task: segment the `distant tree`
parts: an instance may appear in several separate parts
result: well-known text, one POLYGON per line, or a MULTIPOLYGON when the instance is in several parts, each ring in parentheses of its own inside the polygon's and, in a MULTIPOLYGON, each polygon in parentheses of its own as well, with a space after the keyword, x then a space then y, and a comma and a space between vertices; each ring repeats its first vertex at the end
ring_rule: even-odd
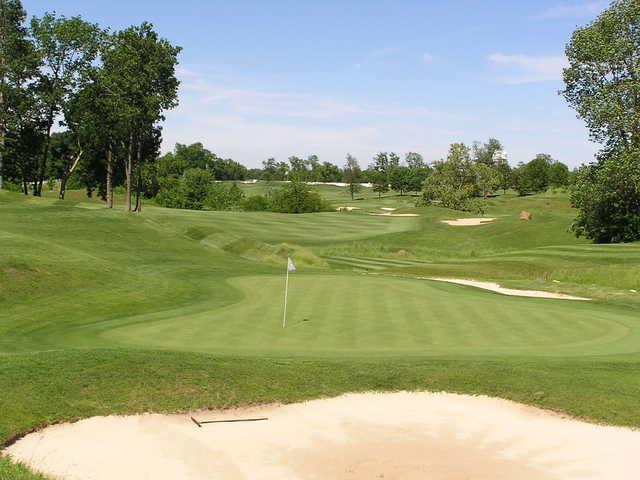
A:
POLYGON ((384 172, 373 169, 368 173, 369 179, 373 186, 372 190, 378 194, 378 198, 381 198, 382 194, 383 194, 389 191, 389 185, 388 181, 387 176, 384 172))
POLYGON ((512 173, 512 169, 509 164, 505 157, 497 159, 494 167, 498 176, 499 180, 499 184, 498 188, 502 189, 504 194, 512 186, 513 182, 512 173))
POLYGON ((487 143, 474 142, 472 149, 473 151, 472 157, 475 162, 485 164, 492 167, 494 166, 503 149, 501 142, 494 138, 490 138, 487 143))
POLYGON ((410 168, 405 166, 399 165, 395 165, 390 168, 388 176, 389 183, 392 189, 400 193, 401 197, 408 191, 410 191, 412 184, 412 173, 410 168))
POLYGON ((430 169, 420 154, 414 152, 410 152, 405 155, 405 161, 409 171, 408 178, 407 191, 413 192, 417 192, 421 190, 424 183, 430 172, 430 169))
POLYGON ((346 158, 346 163, 343 170, 343 178, 347 186, 351 199, 352 200, 354 199, 354 195, 360 191, 361 187, 360 183, 362 175, 360 167, 356 158, 348 154, 346 158))
POLYGON ((304 182, 292 181, 280 189, 275 191, 272 195, 270 201, 270 210, 282 213, 311 213, 325 210, 329 210, 329 206, 325 203, 317 192, 309 190, 309 188, 304 182))
POLYGON ((486 199, 492 192, 500 186, 500 178, 496 169, 485 163, 475 163, 474 168, 476 179, 476 183, 484 200, 486 199))
POLYGON ((298 181, 303 182, 307 180, 308 174, 307 166, 306 161, 296 156, 292 156, 288 159, 290 167, 288 178, 293 181, 298 181))
POLYGON ((570 173, 568 166, 563 163, 558 161, 555 161, 550 164, 548 171, 549 186, 555 188, 564 187, 569 185, 570 173))
POLYGON ((549 154, 539 154, 532 160, 526 164, 519 165, 514 174, 514 187, 520 196, 537 193, 545 191, 549 186, 549 171, 551 166, 554 161, 549 154))

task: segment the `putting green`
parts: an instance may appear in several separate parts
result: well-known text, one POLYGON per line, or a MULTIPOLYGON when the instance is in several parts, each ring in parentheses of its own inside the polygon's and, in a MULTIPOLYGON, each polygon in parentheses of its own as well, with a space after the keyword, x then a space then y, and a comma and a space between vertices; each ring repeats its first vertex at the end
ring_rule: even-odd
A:
POLYGON ((291 277, 287 329, 282 329, 282 308, 283 276, 244 276, 230 279, 229 283, 242 293, 242 300, 222 308, 209 309, 206 301, 191 307, 115 320, 100 326, 100 336, 105 341, 150 348, 154 347, 219 353, 324 355, 392 354, 485 355, 586 355, 636 352, 640 343, 640 320, 624 308, 617 309, 595 303, 509 297, 472 288, 420 280, 360 275, 300 275, 291 277))

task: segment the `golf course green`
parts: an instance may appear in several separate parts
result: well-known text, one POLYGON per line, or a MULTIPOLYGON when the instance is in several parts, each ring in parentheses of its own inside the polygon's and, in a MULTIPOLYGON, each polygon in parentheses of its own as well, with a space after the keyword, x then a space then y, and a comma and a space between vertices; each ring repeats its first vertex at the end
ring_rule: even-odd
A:
MULTIPOLYGON (((280 401, 285 402, 363 390, 429 389, 495 395, 566 412, 590 420, 640 427, 637 399, 640 393, 640 244, 596 245, 575 238, 569 229, 574 213, 562 191, 520 198, 510 193, 490 199, 487 215, 497 220, 482 226, 452 227, 441 222, 462 215, 439 207, 415 207, 413 197, 362 193, 362 198, 351 202, 343 188, 323 186, 315 188, 336 207, 350 205, 360 208, 349 213, 291 214, 185 211, 146 206, 141 215, 103 209, 99 203, 72 191, 64 202, 47 196, 38 199, 0 190, 0 445, 46 424, 100 414, 151 411, 170 411, 280 401), (584 301, 516 297, 425 279, 434 276, 494 281, 508 287, 551 291, 592 298, 584 301), (298 270, 290 276, 287 326, 282 327, 286 256, 292 256, 298 270), (371 216, 382 208, 393 208, 416 217, 371 216), (521 210, 534 212, 530 222, 517 219, 521 210)), ((36 478, 0 458, 0 478, 36 478)), ((246 192, 265 185, 241 185, 246 192)))

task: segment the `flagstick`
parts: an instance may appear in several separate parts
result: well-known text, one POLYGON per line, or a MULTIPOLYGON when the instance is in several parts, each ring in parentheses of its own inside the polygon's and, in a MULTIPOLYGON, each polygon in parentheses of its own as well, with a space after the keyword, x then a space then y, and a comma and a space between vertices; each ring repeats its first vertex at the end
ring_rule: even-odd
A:
POLYGON ((284 311, 282 328, 285 328, 286 326, 287 303, 288 290, 289 276, 289 267, 287 263, 286 282, 285 286, 284 307, 284 311))

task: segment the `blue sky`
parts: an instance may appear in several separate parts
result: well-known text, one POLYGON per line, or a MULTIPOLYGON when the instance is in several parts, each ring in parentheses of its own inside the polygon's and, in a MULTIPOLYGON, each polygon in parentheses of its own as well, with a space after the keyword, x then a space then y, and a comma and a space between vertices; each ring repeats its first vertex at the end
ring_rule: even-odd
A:
POLYGON ((164 129, 165 151, 176 142, 185 143, 200 141, 217 154, 254 166, 269 157, 284 159, 291 155, 319 154, 320 159, 342 164, 348 151, 366 165, 377 151, 420 152, 430 161, 445 156, 449 143, 500 138, 512 163, 530 160, 536 153, 545 152, 572 166, 590 161, 598 147, 590 142, 585 127, 559 95, 565 45, 576 26, 588 23, 609 3, 602 0, 583 0, 371 1, 211 1, 111 0, 103 3, 84 0, 22 0, 30 15, 52 10, 67 16, 77 14, 115 30, 145 20, 152 22, 161 34, 185 49, 180 57, 181 105, 168 114, 164 129))

